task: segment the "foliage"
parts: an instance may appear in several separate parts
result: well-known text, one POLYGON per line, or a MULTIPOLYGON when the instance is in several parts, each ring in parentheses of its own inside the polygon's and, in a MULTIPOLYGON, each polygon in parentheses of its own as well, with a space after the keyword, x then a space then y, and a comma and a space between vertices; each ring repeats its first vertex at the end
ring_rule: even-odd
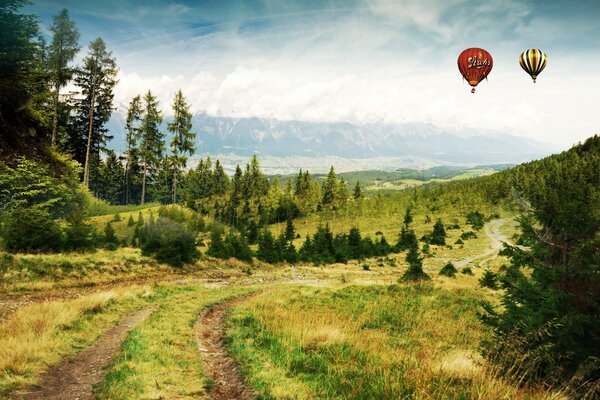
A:
POLYGON ((471 225, 474 229, 479 230, 484 227, 485 221, 485 216, 481 213, 478 211, 473 211, 469 213, 468 213, 466 217, 467 223, 471 225))
POLYGON ((156 222, 150 221, 145 224, 140 236, 140 243, 143 255, 149 255, 154 257, 157 261, 169 264, 175 267, 180 267, 186 264, 195 262, 199 257, 199 253, 196 248, 195 239, 191 232, 182 223, 174 221, 169 218, 159 217, 156 222))
POLYGON ((595 361, 600 357, 600 246, 600 137, 595 136, 565 152, 517 167, 513 173, 514 184, 521 196, 528 200, 531 208, 520 220, 522 235, 531 246, 527 248, 507 246, 503 253, 511 259, 511 265, 498 277, 505 292, 502 298, 503 310, 494 309, 490 304, 485 305, 484 321, 494 328, 497 337, 485 345, 485 354, 502 365, 509 371, 509 360, 517 357, 520 361, 516 371, 513 365, 511 372, 530 381, 542 380, 551 384, 564 384, 573 383, 579 396, 598 397, 598 387, 591 384, 600 378, 600 369, 595 361))
POLYGON ((2 234, 6 250, 13 252, 59 251, 63 248, 64 242, 64 237, 61 228, 46 210, 39 208, 31 207, 33 208, 15 208, 5 213, 5 219, 2 234))

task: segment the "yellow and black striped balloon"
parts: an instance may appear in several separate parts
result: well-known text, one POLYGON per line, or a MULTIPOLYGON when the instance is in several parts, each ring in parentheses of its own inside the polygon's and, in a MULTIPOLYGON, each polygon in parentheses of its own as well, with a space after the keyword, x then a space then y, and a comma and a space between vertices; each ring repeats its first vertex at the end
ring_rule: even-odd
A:
POLYGON ((534 83, 536 82, 536 78, 542 71, 546 67, 547 61, 547 55, 542 51, 538 49, 530 49, 523 52, 520 56, 519 61, 521 66, 532 78, 534 83))

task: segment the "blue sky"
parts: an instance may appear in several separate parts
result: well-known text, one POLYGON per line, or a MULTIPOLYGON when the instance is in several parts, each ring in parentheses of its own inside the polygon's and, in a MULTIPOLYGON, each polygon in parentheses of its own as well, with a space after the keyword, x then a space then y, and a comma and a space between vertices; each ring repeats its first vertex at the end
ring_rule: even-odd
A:
POLYGON ((158 95, 167 114, 174 90, 182 88, 196 111, 217 115, 266 117, 280 119, 403 123, 428 122, 458 133, 480 129, 493 130, 527 136, 564 147, 600 131, 597 110, 600 96, 600 1, 471 1, 465 0, 427 1, 378 0, 328 1, 235 1, 217 0, 199 1, 39 0, 26 10, 38 14, 45 27, 62 7, 67 7, 81 32, 81 41, 84 45, 97 36, 103 37, 116 56, 120 72, 116 96, 117 106, 122 111, 132 96, 150 89, 158 95), (457 55, 467 47, 483 47, 494 56, 494 69, 473 95, 462 81, 456 66, 457 55), (549 63, 535 85, 519 66, 518 55, 532 46, 548 53, 549 63))

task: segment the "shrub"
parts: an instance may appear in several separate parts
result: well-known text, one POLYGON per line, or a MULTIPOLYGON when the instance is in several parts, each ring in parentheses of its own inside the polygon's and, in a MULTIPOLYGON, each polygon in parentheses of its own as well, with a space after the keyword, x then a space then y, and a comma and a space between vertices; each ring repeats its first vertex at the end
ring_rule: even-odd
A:
POLYGON ((195 244, 195 239, 192 233, 188 230, 184 224, 174 221, 169 218, 159 217, 156 222, 149 222, 145 225, 140 239, 141 242, 142 254, 153 256, 157 261, 168 264, 175 267, 180 267, 185 264, 195 262, 200 256, 195 244))
POLYGON ((474 275, 471 268, 467 266, 466 266, 461 269, 461 273, 467 275, 474 275))
POLYGON ((31 208, 17 208, 5 213, 5 220, 2 232, 5 247, 9 252, 48 251, 59 251, 63 248, 64 242, 64 236, 62 230, 56 221, 53 220, 48 212, 38 208, 33 207, 31 208))
POLYGON ((477 234, 475 232, 471 231, 466 231, 468 232, 463 232, 460 237, 463 241, 466 240, 473 238, 477 238, 477 234))
POLYGON ((369 265, 365 263, 365 264, 362 265, 362 269, 365 271, 370 271, 370 267, 369 265))
POLYGON ((468 224, 470 224, 474 229, 479 230, 484 226, 486 219, 484 215, 478 211, 471 211, 473 212, 468 213, 466 219, 468 224))
POLYGON ((464 241, 460 238, 459 238, 453 243, 459 245, 463 245, 464 243, 464 241))
POLYGON ((455 277, 455 276, 458 271, 452 262, 449 262, 440 270, 439 275, 441 275, 449 277, 455 277))
POLYGON ((122 219, 119 213, 116 213, 113 217, 112 222, 120 222, 122 219))
POLYGON ((135 224, 135 222, 133 218, 132 214, 130 214, 129 217, 127 224, 128 227, 134 226, 135 224))

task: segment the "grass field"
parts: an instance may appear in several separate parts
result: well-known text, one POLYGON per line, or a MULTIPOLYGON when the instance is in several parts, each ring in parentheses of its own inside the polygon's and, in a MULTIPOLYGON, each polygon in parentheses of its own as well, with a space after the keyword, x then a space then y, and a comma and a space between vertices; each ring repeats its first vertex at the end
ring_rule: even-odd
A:
POLYGON ((338 285, 331 287, 294 287, 279 288, 243 304, 231 314, 227 331, 232 351, 242 362, 243 369, 249 380, 265 398, 306 399, 337 399, 342 398, 365 399, 428 399, 432 398, 457 399, 535 399, 548 398, 546 393, 518 389, 499 378, 491 367, 478 356, 478 344, 488 333, 481 325, 476 315, 479 302, 493 295, 485 290, 458 288, 435 284, 409 286, 395 285, 338 285))
MULTIPOLYGON (((483 299, 497 304, 500 292, 479 287, 478 280, 486 267, 496 271, 506 261, 497 255, 497 236, 511 239, 517 230, 512 214, 499 208, 480 208, 485 214, 498 213, 502 219, 487 226, 462 244, 454 244, 463 232, 472 230, 464 218, 471 205, 450 212, 423 207, 415 210, 413 225, 418 237, 430 231, 437 217, 457 228, 448 230, 447 246, 431 246, 424 259, 424 268, 433 280, 416 286, 397 283, 407 267, 403 253, 325 266, 252 263, 203 258, 195 264, 177 270, 140 255, 139 249, 124 247, 114 251, 44 255, 0 254, 3 281, 0 308, 4 321, 0 322, 0 397, 39 381, 50 367, 94 343, 106 328, 114 325, 125 315, 151 305, 155 312, 129 333, 108 366, 106 378, 95 386, 94 395, 100 399, 206 398, 214 383, 205 371, 192 331, 199 314, 211 305, 255 291, 261 293, 229 311, 225 332, 228 347, 249 384, 265 399, 367 398, 388 399, 414 398, 419 399, 553 399, 560 395, 506 381, 479 355, 479 342, 490 334, 476 317, 483 299), (448 261, 471 267, 474 275, 459 274, 454 279, 437 275, 448 261)), ((316 214, 294 221, 301 238, 296 240, 296 247, 320 224, 329 223, 334 232, 346 231, 355 225, 374 238, 378 230, 395 243, 406 204, 403 197, 374 197, 366 202, 341 211, 316 214)), ((159 215, 157 206, 119 213, 121 220, 111 223, 124 239, 134 229, 126 224, 129 217, 159 215)), ((94 217, 91 222, 99 228, 115 218, 113 214, 94 217)), ((275 224, 270 228, 277 233, 284 226, 275 224)))

